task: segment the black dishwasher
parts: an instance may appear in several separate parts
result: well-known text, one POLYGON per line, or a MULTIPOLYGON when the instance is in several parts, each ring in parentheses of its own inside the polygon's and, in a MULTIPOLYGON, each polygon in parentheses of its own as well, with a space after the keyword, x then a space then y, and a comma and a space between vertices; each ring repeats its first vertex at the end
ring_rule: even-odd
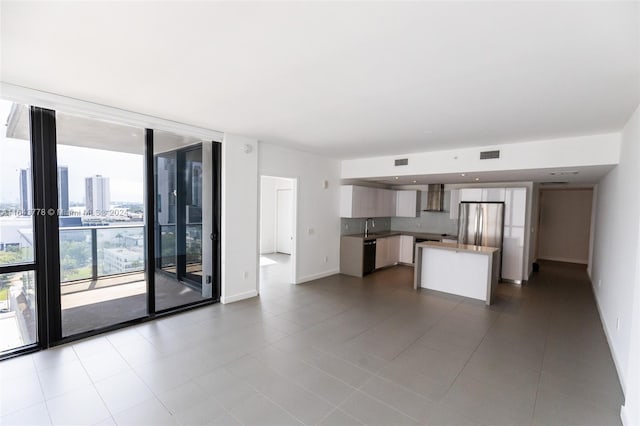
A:
POLYGON ((363 275, 367 275, 375 270, 376 248, 376 239, 372 240, 364 241, 363 260, 363 275))

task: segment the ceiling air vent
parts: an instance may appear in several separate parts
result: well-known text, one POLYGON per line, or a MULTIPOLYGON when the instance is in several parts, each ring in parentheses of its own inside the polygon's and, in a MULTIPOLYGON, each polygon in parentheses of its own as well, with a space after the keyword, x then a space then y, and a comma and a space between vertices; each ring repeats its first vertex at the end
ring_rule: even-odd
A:
POLYGON ((408 165, 408 158, 403 158, 405 159, 396 159, 395 162, 395 166, 404 166, 408 165))
POLYGON ((492 151, 486 151, 480 152, 480 158, 481 160, 492 159, 496 159, 500 158, 500 152, 499 150, 496 150, 492 151))

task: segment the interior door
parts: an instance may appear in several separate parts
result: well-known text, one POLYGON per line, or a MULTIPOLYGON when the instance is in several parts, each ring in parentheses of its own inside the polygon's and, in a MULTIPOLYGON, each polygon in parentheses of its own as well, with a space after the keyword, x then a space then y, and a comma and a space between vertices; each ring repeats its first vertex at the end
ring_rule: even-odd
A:
POLYGON ((293 198, 291 189, 280 189, 276 191, 277 200, 276 207, 276 251, 285 254, 291 254, 292 250, 293 232, 292 222, 293 220, 293 198))

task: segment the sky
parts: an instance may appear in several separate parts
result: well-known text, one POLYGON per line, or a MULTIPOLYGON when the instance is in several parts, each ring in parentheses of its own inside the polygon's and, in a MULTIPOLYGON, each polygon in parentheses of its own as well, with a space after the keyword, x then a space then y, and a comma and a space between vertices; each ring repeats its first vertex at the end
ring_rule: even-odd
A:
MULTIPOLYGON (((98 174, 110 178, 111 197, 112 203, 120 201, 131 202, 143 202, 143 173, 144 161, 142 155, 123 153, 66 145, 58 145, 58 166, 68 166, 69 180, 69 194, 70 202, 84 203, 84 178, 98 174)), ((29 141, 6 138, 6 122, 12 103, 0 99, 0 202, 8 202, 17 203, 19 199, 19 169, 30 168, 30 158, 29 141)))

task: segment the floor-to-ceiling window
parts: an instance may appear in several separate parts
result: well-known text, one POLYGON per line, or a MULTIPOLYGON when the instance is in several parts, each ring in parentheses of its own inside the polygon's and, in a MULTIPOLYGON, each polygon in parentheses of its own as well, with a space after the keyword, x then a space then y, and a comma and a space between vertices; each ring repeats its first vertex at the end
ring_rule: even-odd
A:
POLYGON ((37 317, 36 260, 34 248, 34 218, 42 213, 34 207, 32 164, 29 119, 29 110, 27 106, 3 100, 0 100, 0 180, 0 354, 11 352, 34 344, 38 341, 37 330, 37 317))
POLYGON ((59 223, 60 293, 62 328, 63 337, 99 329, 130 320, 147 316, 147 288, 145 278, 145 231, 144 198, 145 188, 144 171, 145 129, 57 111, 56 115, 58 196, 59 223))
POLYGON ((217 301, 219 297, 220 157, 219 142, 137 126, 92 114, 58 111, 0 100, 0 117, 4 125, 0 141, 0 359, 20 350, 51 346, 141 320, 145 320, 190 306, 217 301))

